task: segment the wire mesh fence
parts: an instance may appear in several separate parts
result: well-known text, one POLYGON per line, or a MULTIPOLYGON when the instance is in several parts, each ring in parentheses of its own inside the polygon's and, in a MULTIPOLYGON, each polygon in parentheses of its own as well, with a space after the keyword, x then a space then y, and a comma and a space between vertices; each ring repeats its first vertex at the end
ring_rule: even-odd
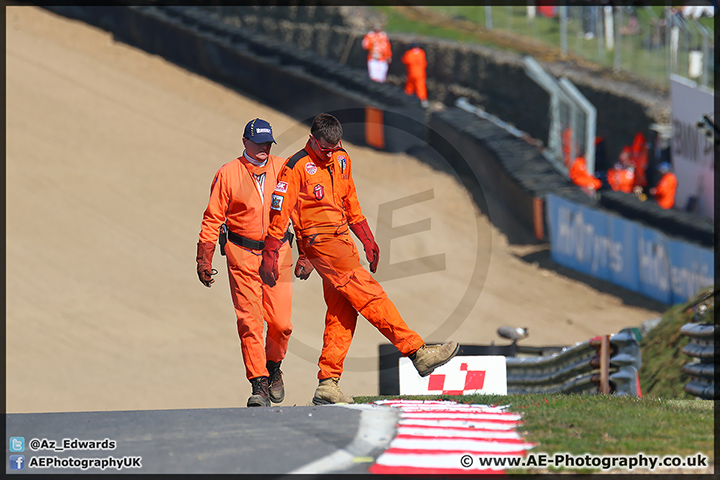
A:
POLYGON ((524 58, 525 70, 529 77, 544 89, 550 95, 550 127, 547 142, 548 148, 543 152, 559 172, 567 175, 573 162, 578 156, 582 156, 586 162, 588 173, 594 173, 595 163, 596 109, 567 78, 556 79, 542 68, 539 63, 529 56, 524 58))
POLYGON ((564 55, 579 57, 611 70, 631 73, 651 83, 667 89, 671 73, 689 78, 704 86, 714 85, 714 24, 707 14, 713 14, 714 10, 702 10, 702 15, 677 8, 653 6, 628 7, 587 4, 601 2, 569 2, 559 6, 512 5, 502 6, 459 6, 425 7, 458 19, 468 20, 477 24, 479 29, 507 31, 558 50, 564 55))

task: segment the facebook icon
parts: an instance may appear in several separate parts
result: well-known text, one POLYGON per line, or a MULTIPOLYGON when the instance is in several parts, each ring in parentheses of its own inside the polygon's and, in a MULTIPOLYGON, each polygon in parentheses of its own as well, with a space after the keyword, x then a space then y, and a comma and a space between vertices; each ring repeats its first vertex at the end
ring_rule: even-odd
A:
POLYGON ((10 469, 13 470, 23 470, 24 468, 24 455, 10 455, 10 469))

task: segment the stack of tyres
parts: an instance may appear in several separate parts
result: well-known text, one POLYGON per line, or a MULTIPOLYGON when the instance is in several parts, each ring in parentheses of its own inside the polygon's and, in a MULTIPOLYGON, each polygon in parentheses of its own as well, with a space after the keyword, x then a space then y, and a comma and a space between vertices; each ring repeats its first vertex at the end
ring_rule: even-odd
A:
POLYGON ((687 240, 693 243, 712 247, 714 243, 714 229, 711 221, 676 209, 663 209, 653 200, 642 201, 633 195, 614 191, 602 191, 600 197, 600 204, 609 210, 618 212, 624 217, 658 229, 669 235, 687 240))

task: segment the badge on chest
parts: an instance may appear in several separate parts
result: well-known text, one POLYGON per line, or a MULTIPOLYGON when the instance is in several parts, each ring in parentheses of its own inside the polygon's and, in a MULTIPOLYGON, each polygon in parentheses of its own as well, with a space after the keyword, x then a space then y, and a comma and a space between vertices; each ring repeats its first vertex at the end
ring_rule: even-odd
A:
POLYGON ((316 185, 315 185, 313 190, 316 200, 320 200, 325 197, 324 196, 324 189, 323 185, 319 184, 318 184, 316 185))

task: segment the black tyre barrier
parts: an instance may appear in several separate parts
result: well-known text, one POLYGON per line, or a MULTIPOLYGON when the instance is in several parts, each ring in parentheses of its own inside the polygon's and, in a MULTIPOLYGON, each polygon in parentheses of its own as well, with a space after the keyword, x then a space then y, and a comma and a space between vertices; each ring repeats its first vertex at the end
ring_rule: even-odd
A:
MULTIPOLYGON (((434 148, 439 135, 455 146, 462 156, 471 160, 472 174, 478 178, 491 206, 490 220, 508 234, 509 241, 513 242, 512 234, 518 226, 528 232, 541 227, 541 231, 547 231, 544 213, 537 219, 536 199, 542 199, 546 193, 552 192, 583 204, 591 204, 592 200, 555 170, 544 158, 535 147, 509 133, 500 127, 467 111, 454 107, 431 115, 429 123, 428 142, 434 148)), ((543 241, 545 237, 533 239, 521 234, 517 241, 543 241)), ((455 166, 459 172, 466 168, 461 160, 455 166)), ((441 152, 446 159, 453 159, 452 152, 441 152)))
MULTIPOLYGON (((426 115, 415 96, 408 96, 397 86, 374 82, 354 69, 341 66, 312 52, 300 50, 280 40, 270 38, 224 22, 217 16, 197 7, 143 6, 44 6, 50 10, 65 16, 78 19, 112 32, 118 40, 141 48, 257 99, 298 119, 311 118, 311 112, 349 110, 356 116, 368 106, 382 112, 384 141, 381 146, 369 144, 362 129, 351 129, 346 140, 392 152, 407 152, 423 145, 442 150, 437 140, 440 135, 455 145, 466 159, 478 158, 472 165, 472 173, 484 183, 482 187, 496 199, 492 201, 496 212, 501 211, 516 224, 529 232, 538 226, 536 201, 550 191, 578 203, 589 204, 595 203, 555 170, 534 147, 487 121, 454 107, 430 115, 424 132, 414 125, 413 135, 394 136, 393 130, 404 125, 403 118, 422 119, 426 115)), ((664 211, 651 202, 639 202, 636 198, 615 192, 601 192, 601 205, 626 217, 652 226, 674 236, 705 245, 713 245, 713 225, 680 211, 664 211)), ((488 100, 496 109, 517 110, 516 89, 500 75, 484 75, 484 82, 495 82, 494 89, 506 95, 489 95, 488 100)), ((487 64, 477 51, 469 53, 468 68, 480 70, 487 64)), ((509 75, 517 75, 518 66, 509 62, 492 67, 509 75)), ((455 167, 461 170, 468 168, 460 158, 455 167)), ((340 119, 344 122, 364 122, 359 118, 340 119)), ((539 89, 528 79, 528 89, 539 89)), ((427 49, 429 56, 439 48, 432 47, 427 49)), ((450 158, 458 153, 447 152, 450 158)), ((359 41, 352 48, 359 48, 359 41)))
POLYGON ((691 338, 688 344, 681 352, 689 356, 694 361, 683 366, 682 371, 688 375, 689 379, 684 387, 685 391, 700 398, 712 400, 716 399, 714 387, 715 369, 714 340, 717 326, 713 323, 691 323, 681 326, 680 333, 691 338))
MULTIPOLYGON (((57 13, 82 20, 112 32, 116 39, 163 57, 188 69, 260 100, 270 106, 298 119, 306 119, 322 111, 343 111, 362 112, 369 105, 383 112, 385 136, 383 149, 390 152, 405 152, 424 142, 425 132, 415 132, 415 137, 393 135, 391 131, 406 117, 420 119, 424 114, 423 109, 400 91, 365 78, 356 78, 352 90, 334 83, 329 77, 337 70, 337 65, 310 52, 285 47, 281 42, 272 41, 222 22, 213 16, 192 7, 75 7, 54 6, 46 8, 57 13), (331 75, 323 76, 330 70, 331 75)), ((364 129, 349 129, 345 137, 350 142, 372 146, 367 144, 364 129)), ((343 123, 364 123, 365 118, 338 118, 343 123)))
POLYGON ((606 209, 619 213, 624 217, 650 227, 655 228, 670 236, 682 239, 692 243, 713 247, 715 238, 714 225, 710 220, 675 209, 664 210, 654 201, 650 199, 642 201, 634 195, 610 190, 602 190, 599 202, 606 209))
MULTIPOLYGON (((394 61, 390 66, 388 74, 402 79, 406 73, 399 59, 411 41, 418 41, 426 50, 428 57, 428 85, 431 89, 431 99, 451 105, 457 96, 452 92, 459 88, 473 91, 462 95, 471 98, 485 97, 480 103, 485 110, 515 125, 535 138, 547 138, 548 95, 525 75, 520 55, 496 50, 482 46, 405 34, 390 34, 394 61), (531 98, 532 102, 520 101, 519 91, 523 98, 531 98)), ((622 148, 638 130, 647 136, 651 124, 665 117, 666 99, 651 89, 601 79, 596 75, 587 75, 576 72, 566 64, 558 62, 546 65, 556 77, 567 76, 592 103, 598 106, 598 135, 605 137, 610 158, 616 158, 622 148)), ((317 54, 331 58, 357 70, 364 70, 366 53, 359 44, 364 32, 353 31, 350 20, 344 19, 337 6, 318 2, 315 6, 286 6, 282 8, 267 5, 248 7, 196 7, 223 16, 225 21, 242 22, 245 28, 257 31, 263 28, 269 32, 280 24, 293 23, 294 30, 309 29, 320 31, 333 30, 333 52, 326 51, 323 39, 311 44, 301 43, 298 34, 285 43, 314 50, 317 54), (346 44, 350 46, 349 56, 344 57, 346 44)))
POLYGON ((339 83, 345 87, 367 96, 390 107, 419 107, 419 100, 405 95, 399 95, 397 88, 387 84, 380 84, 371 80, 365 75, 358 75, 358 72, 343 67, 336 62, 307 49, 300 49, 274 38, 235 27, 226 23, 220 18, 210 15, 201 8, 175 7, 179 11, 201 31, 220 35, 221 30, 229 31, 236 41, 243 40, 252 46, 251 50, 258 55, 279 55, 284 65, 297 65, 302 67, 307 73, 339 83))

